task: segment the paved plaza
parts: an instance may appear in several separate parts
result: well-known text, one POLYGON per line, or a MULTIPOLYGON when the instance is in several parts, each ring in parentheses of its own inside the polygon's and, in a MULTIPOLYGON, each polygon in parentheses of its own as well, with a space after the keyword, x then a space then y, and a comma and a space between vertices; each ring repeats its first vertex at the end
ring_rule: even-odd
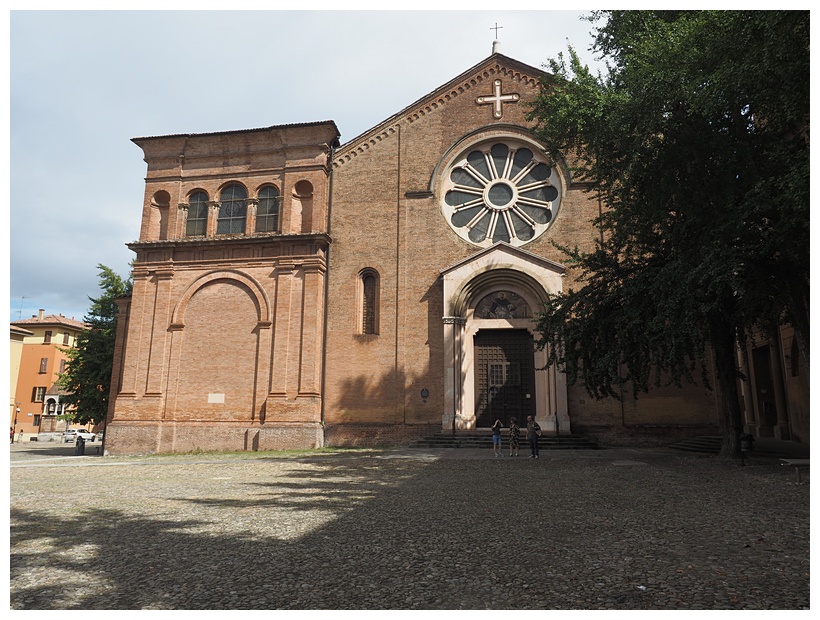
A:
POLYGON ((750 458, 744 467, 703 455, 680 453, 664 448, 541 452, 541 458, 494 458, 491 449, 410 450, 404 449, 123 457, 99 457, 87 443, 87 456, 75 456, 69 444, 21 445, 10 447, 10 608, 40 610, 144 609, 159 610, 202 609, 809 609, 810 473, 798 483, 794 473, 774 458, 750 458))

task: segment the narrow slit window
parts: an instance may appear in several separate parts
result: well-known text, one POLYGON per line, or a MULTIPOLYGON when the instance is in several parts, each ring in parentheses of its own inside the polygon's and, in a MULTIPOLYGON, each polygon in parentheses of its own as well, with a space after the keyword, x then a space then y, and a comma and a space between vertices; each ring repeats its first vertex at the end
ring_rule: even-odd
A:
POLYGON ((362 281, 363 287, 363 334, 376 334, 376 293, 377 289, 376 282, 376 277, 372 274, 365 274, 362 281))

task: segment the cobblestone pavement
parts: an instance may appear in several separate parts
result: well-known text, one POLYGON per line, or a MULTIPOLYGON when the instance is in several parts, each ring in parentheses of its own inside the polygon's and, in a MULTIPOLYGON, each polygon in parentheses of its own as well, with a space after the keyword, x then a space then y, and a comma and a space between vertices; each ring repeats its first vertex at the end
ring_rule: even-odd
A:
POLYGON ((706 456, 682 454, 666 450, 543 451, 540 458, 493 458, 491 450, 354 450, 300 454, 270 453, 136 457, 73 456, 73 446, 11 446, 10 604, 13 610, 163 609, 809 609, 809 475, 798 485, 794 473, 773 459, 751 459, 744 468, 706 456))

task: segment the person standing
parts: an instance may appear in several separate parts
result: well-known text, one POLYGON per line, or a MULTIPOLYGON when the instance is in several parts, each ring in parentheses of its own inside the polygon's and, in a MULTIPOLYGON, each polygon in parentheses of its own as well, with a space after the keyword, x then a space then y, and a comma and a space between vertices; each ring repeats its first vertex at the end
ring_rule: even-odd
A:
POLYGON ((531 415, 527 417, 527 438, 530 446, 531 454, 530 458, 539 458, 539 451, 538 440, 541 435, 541 428, 531 415))
POLYGON ((18 442, 21 443, 22 443, 24 434, 24 432, 22 428, 19 433, 19 437, 18 442))
POLYGON ((501 434, 502 424, 499 418, 495 422, 491 428, 492 432, 492 439, 494 451, 496 457, 503 456, 501 445, 501 434))
POLYGON ((10 443, 13 444, 15 435, 14 436, 14 431, 13 427, 10 427, 10 443))
POLYGON ((520 430, 516 418, 512 417, 510 420, 509 439, 510 447, 510 456, 519 456, 519 444, 520 430))

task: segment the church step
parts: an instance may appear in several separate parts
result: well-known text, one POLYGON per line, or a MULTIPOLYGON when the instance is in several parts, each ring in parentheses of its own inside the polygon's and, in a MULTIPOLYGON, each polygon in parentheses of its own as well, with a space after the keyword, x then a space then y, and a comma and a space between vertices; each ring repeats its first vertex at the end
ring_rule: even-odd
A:
MULTIPOLYGON (((712 454, 719 454, 723 439, 721 436, 700 436, 687 439, 668 446, 670 448, 677 450, 697 453, 712 454)), ((760 457, 785 458, 792 456, 791 450, 782 446, 776 446, 767 448, 762 446, 753 444, 753 448, 746 453, 752 455, 760 457)), ((789 442, 782 442, 785 446, 789 446, 789 442)))
MULTIPOLYGON (((410 448, 492 448, 491 432, 473 431, 471 432, 457 432, 454 438, 451 433, 439 433, 422 438, 411 444, 410 448)), ((589 438, 575 435, 566 436, 542 436, 539 440, 539 448, 544 450, 557 449, 569 450, 574 449, 599 449, 598 445, 589 438)), ((529 449, 528 444, 522 432, 519 442, 519 450, 529 449)), ((505 432, 502 436, 502 448, 506 450, 509 448, 509 437, 505 432)))
POLYGON ((669 447, 676 450, 699 453, 710 454, 717 454, 720 450, 722 440, 722 436, 700 436, 687 439, 670 445, 669 447))

